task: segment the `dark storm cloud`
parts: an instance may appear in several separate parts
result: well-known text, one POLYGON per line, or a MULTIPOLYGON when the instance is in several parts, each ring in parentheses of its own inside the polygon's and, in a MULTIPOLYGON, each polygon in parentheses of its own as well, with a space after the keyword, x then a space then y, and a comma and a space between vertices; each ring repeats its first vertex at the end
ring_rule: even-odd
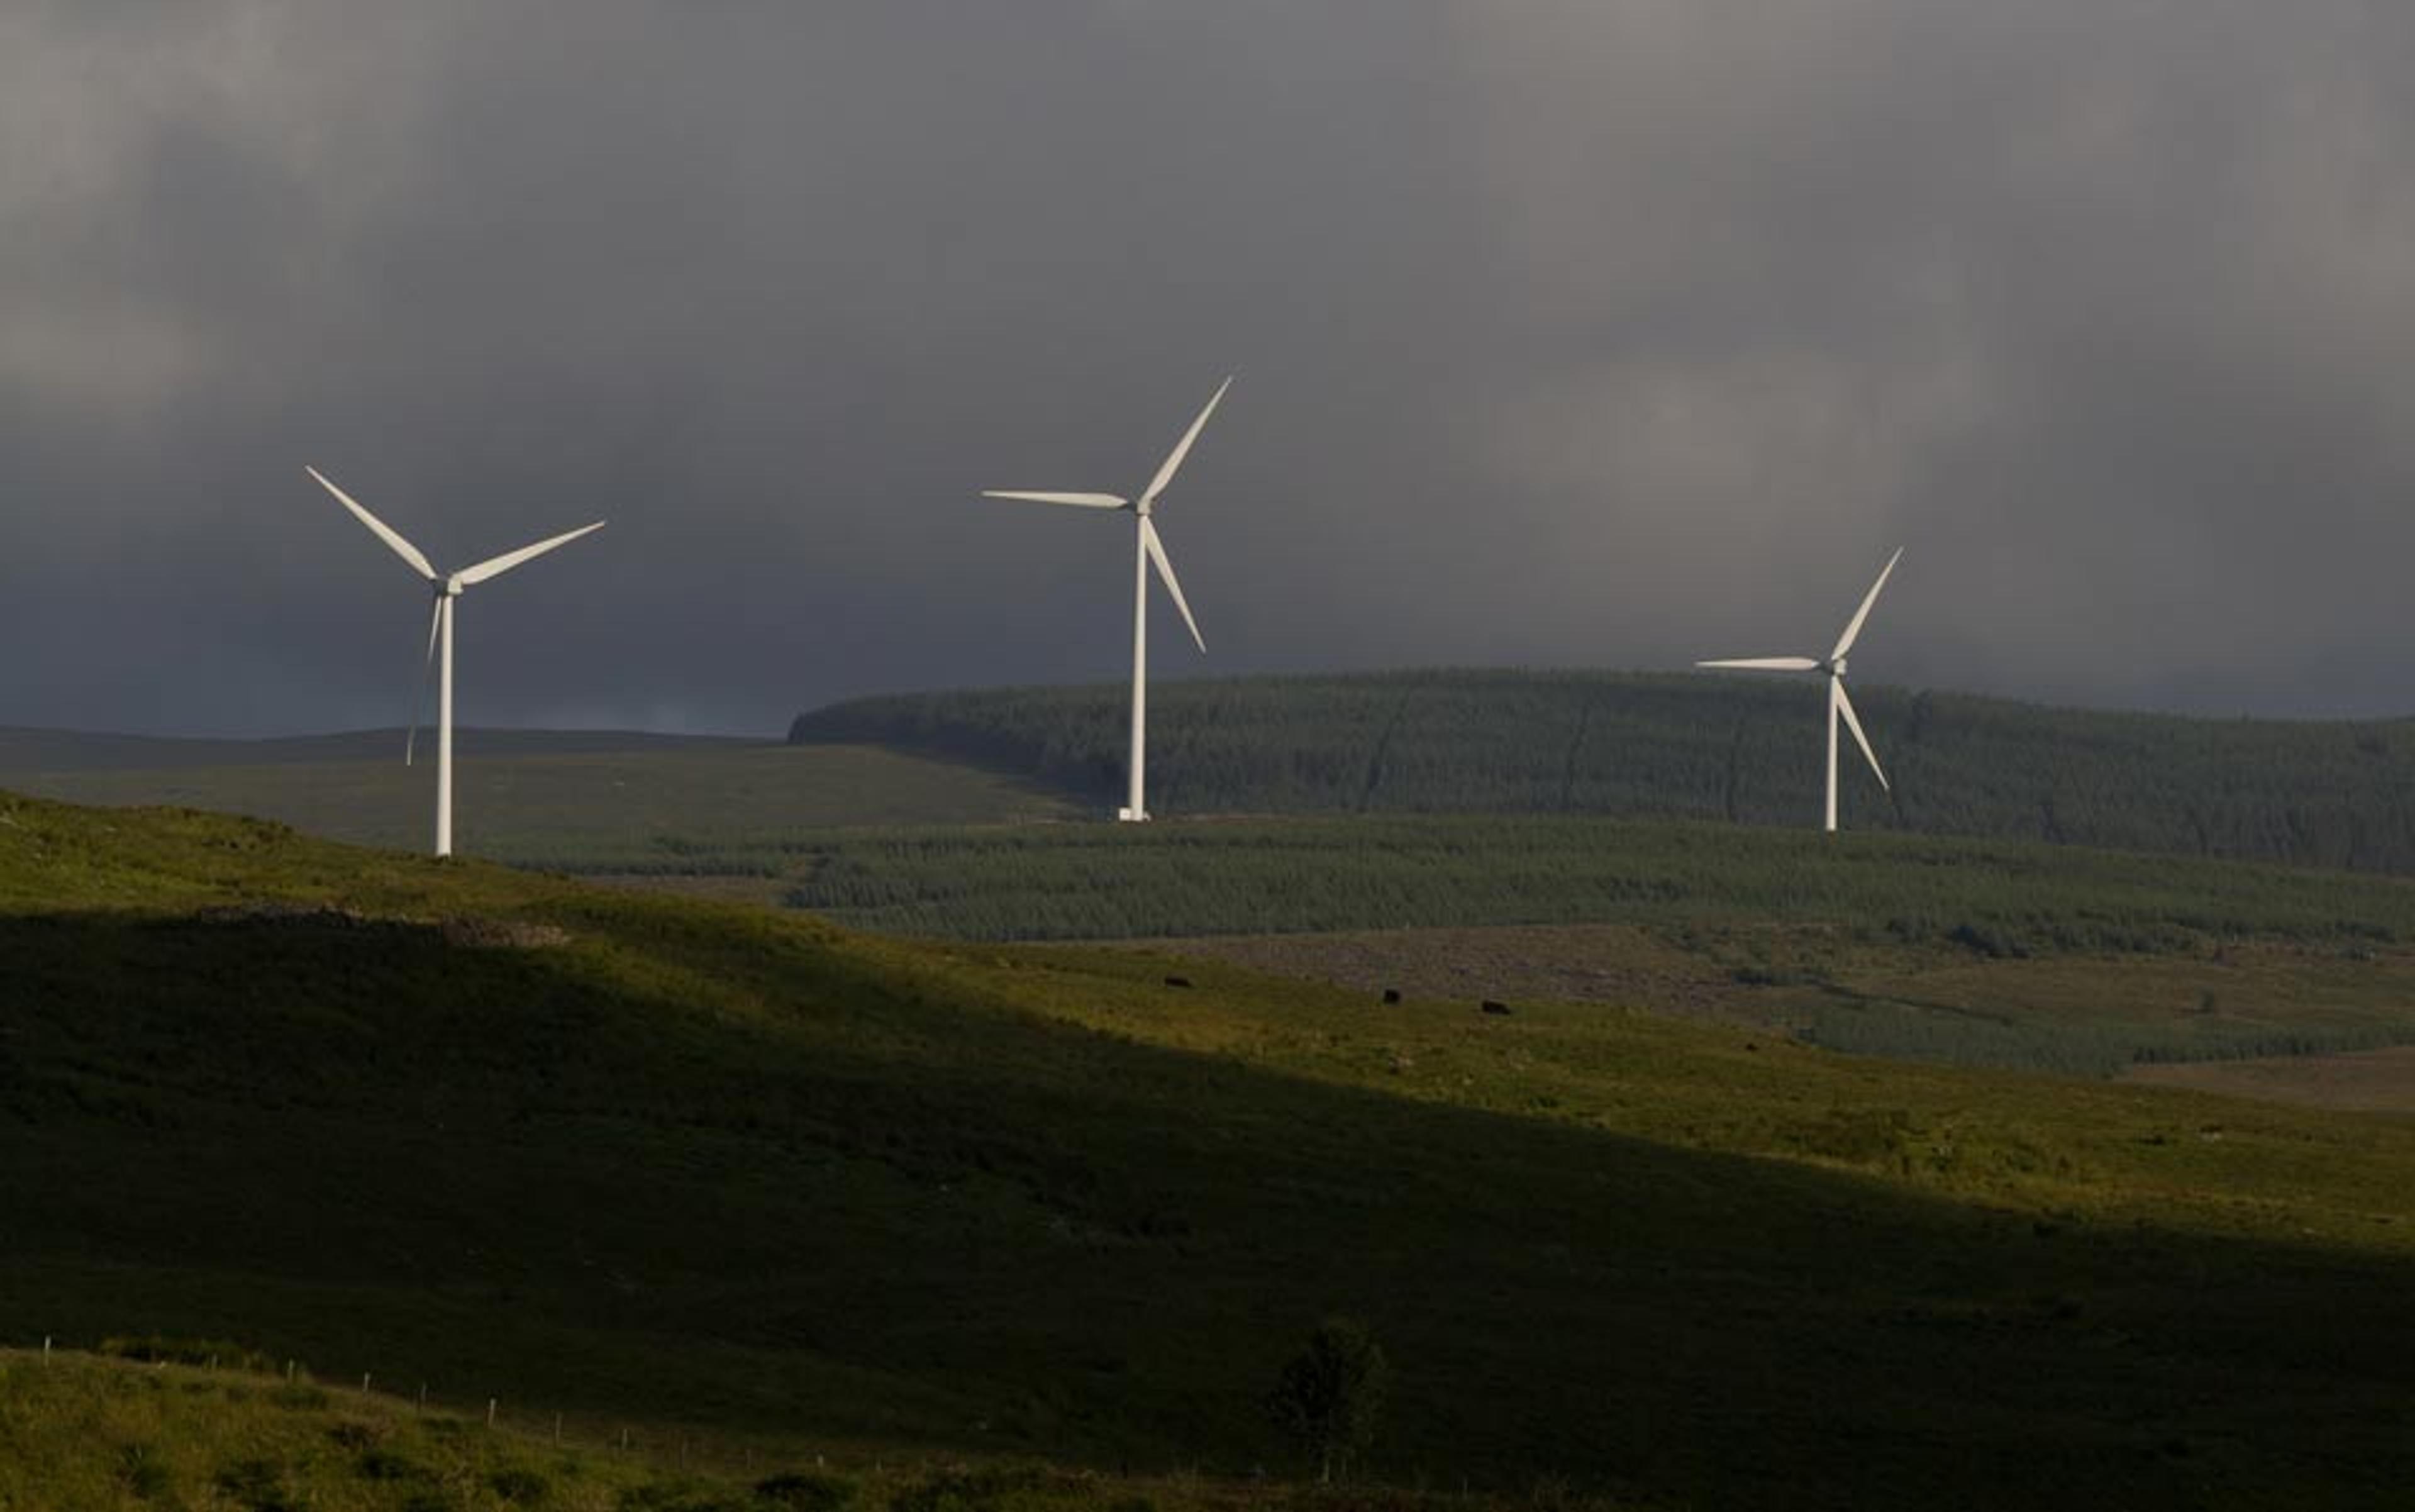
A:
POLYGON ((1820 650, 1892 545, 1912 549, 1860 658, 1865 677, 2103 701, 2295 712, 2415 710, 2415 676, 2388 655, 2408 618, 2397 578, 2415 538, 2415 134, 2409 22, 2364 4, 1693 0, 1158 4, 130 4, 76 0, 0 16, 0 722, 245 730, 394 721, 410 691, 420 601, 405 572, 301 476, 313 460, 442 560, 467 561, 602 515, 612 529, 465 601, 461 648, 467 717, 772 728, 808 702, 881 687, 1117 676, 1125 652, 1129 533, 1101 517, 978 501, 982 486, 1132 490, 1225 370, 1241 378, 1161 518, 1214 656, 1161 644, 1162 671, 1517 661, 1665 667, 1702 655, 1820 650))

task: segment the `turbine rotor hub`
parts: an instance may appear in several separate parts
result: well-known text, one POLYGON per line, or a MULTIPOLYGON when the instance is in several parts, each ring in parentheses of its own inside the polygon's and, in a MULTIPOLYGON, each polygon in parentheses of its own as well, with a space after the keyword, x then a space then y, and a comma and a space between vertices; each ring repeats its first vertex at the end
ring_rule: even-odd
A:
POLYGON ((458 597, 464 591, 464 586, 458 576, 447 576, 440 581, 436 586, 437 596, 444 598, 458 597))

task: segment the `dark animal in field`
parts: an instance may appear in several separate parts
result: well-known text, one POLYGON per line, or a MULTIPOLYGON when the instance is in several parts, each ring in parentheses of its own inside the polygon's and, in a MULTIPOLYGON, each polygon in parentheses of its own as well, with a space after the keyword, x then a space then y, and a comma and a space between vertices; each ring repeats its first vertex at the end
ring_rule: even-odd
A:
POLYGON ((1508 1005, 1500 1001, 1485 998, 1480 1005, 1481 1011, 1487 1015, 1508 1016, 1512 1011, 1508 1005))
POLYGON ((1387 1005, 1399 1005, 1402 1000, 1402 996, 1400 990, 1396 988, 1385 988, 1382 994, 1382 1002, 1387 1005))
POLYGON ((1192 987, 1192 983, 1190 979, 1184 976, 1170 975, 1163 978, 1163 984, 1168 987, 1188 989, 1192 987))

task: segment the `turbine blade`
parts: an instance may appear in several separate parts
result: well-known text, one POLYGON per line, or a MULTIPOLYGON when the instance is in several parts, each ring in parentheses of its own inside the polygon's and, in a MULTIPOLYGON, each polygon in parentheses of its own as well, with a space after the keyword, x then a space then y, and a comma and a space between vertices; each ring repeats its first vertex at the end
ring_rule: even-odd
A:
POLYGON ((524 562, 602 528, 607 522, 600 521, 536 543, 476 564, 456 575, 458 581, 464 586, 475 584, 501 575, 524 562))
POLYGON ((428 560, 411 543, 336 486, 313 467, 306 466, 306 472, 424 577, 434 580, 438 576, 428 560))
POLYGON ((1139 497, 1138 503, 1145 507, 1153 503, 1170 483, 1234 380, 1227 376, 1161 467, 1149 485, 1139 497))
POLYGON ((1898 547, 1887 561, 1840 637, 1830 656, 1831 661, 1843 658, 1854 643, 1871 608, 1902 554, 1903 548, 1898 547))
POLYGON ((1788 657, 1701 661, 1696 663, 1696 666, 1704 667, 1796 671, 1817 670, 1822 664, 1813 659, 1799 657, 1788 657))
POLYGON ((1152 522, 1143 516, 1140 524, 1143 542, 1149 556, 1183 618, 1200 651, 1204 654, 1205 645, 1152 522))
POLYGON ((412 765, 415 753, 415 739, 425 707, 428 684, 432 676, 437 655, 439 633, 442 621, 443 600, 441 594, 435 601, 431 613, 430 629, 422 674, 413 699, 406 746, 406 767, 412 765))
POLYGON ((1891 787, 1858 719, 1842 680, 1838 678, 1834 682, 1837 698, 1837 708, 1883 788, 1891 791, 1891 787))
POLYGON ((1118 496, 1104 494, 1008 490, 983 490, 982 498, 1032 502, 1101 509, 1122 509, 1130 506, 1130 502, 1118 496))

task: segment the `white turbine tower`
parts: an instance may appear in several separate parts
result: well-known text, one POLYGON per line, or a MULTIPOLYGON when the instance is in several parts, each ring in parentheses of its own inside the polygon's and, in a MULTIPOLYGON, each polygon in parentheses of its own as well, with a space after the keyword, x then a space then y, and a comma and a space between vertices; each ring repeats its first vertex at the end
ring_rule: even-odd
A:
POLYGON ((1136 519, 1132 708, 1130 737, 1128 804, 1118 813, 1119 821, 1146 821, 1149 816, 1145 804, 1145 754, 1148 575, 1152 561, 1202 653, 1205 645, 1152 522, 1154 508, 1232 382, 1226 378, 1161 466, 1153 479, 1135 500, 1106 494, 997 490, 984 490, 983 497, 1053 503, 1095 509, 1132 511, 1136 519))
MULTIPOLYGON (((452 773, 454 623, 453 601, 469 586, 480 583, 603 527, 602 521, 514 550, 450 574, 440 574, 416 547, 310 466, 307 472, 429 583, 434 599, 427 656, 439 667, 438 771, 434 854, 442 858, 452 854, 452 773)), ((412 761, 420 706, 425 697, 426 673, 424 669, 406 747, 406 765, 412 761)))
POLYGON ((1838 830, 1838 780, 1837 726, 1840 718, 1854 739, 1884 789, 1890 786, 1852 707, 1844 684, 1848 657, 1877 598, 1903 552, 1900 547, 1891 556, 1825 660, 1804 657, 1737 659, 1698 662, 1698 666, 1780 671, 1825 671, 1827 675, 1826 767, 1824 830, 1832 833, 1838 830))

